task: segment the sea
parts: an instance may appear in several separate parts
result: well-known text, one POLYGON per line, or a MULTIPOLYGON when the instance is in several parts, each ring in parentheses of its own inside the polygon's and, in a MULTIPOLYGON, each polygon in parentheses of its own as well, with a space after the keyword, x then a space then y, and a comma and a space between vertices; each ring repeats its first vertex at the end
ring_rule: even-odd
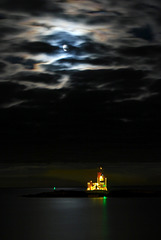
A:
POLYGON ((54 189, 27 188, 23 189, 5 188, 0 190, 0 240, 140 240, 161 239, 161 198, 150 197, 150 198, 141 197, 129 198, 120 197, 110 198, 38 198, 30 198, 24 197, 24 195, 52 191, 54 189))

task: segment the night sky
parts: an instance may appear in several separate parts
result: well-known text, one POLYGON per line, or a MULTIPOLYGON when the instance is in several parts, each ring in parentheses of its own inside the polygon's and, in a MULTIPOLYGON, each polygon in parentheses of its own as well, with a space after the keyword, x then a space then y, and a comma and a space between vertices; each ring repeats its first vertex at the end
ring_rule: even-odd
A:
POLYGON ((135 0, 131 1, 123 0, 116 1, 110 0, 66 0, 62 1, 40 0, 0 0, 0 127, 0 186, 84 186, 89 178, 96 178, 96 169, 102 164, 109 177, 111 185, 161 185, 161 66, 161 5, 160 0, 135 0))

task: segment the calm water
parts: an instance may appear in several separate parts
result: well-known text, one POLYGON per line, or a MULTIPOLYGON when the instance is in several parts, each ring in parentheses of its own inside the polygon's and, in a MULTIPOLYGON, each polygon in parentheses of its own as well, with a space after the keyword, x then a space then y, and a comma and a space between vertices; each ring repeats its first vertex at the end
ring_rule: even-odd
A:
POLYGON ((0 240, 52 240, 56 239, 65 240, 87 240, 85 239, 102 240, 104 239, 109 240, 124 240, 157 239, 161 239, 161 198, 115 198, 111 199, 87 198, 40 198, 23 198, 20 194, 45 191, 38 189, 29 189, 7 190, 3 189, 1 192, 0 205, 1 203, 0 221, 1 219, 0 236, 0 240))

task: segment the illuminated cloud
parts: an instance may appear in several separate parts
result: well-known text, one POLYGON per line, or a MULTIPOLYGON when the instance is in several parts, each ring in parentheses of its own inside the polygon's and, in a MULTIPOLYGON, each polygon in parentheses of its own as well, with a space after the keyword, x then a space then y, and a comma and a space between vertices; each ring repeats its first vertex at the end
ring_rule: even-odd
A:
POLYGON ((6 103, 1 106, 3 108, 9 108, 18 106, 26 101, 18 100, 14 100, 10 103, 6 103))
MULTIPOLYGON (((20 143, 33 146, 37 144, 51 146, 46 150, 50 162, 56 159, 80 159, 97 160, 101 156, 105 161, 110 158, 108 151, 110 145, 115 149, 127 146, 134 146, 160 144, 158 139, 161 133, 160 122, 161 118, 160 109, 161 98, 160 69, 161 54, 160 17, 160 5, 158 1, 133 1, 121 0, 116 3, 112 0, 99 0, 95 1, 87 0, 72 1, 28 0, 21 1, 1 0, 0 5, 0 28, 1 32, 0 59, 0 109, 1 117, 0 124, 1 140, 6 146, 20 143), (68 51, 63 50, 64 45, 68 45, 68 51), (50 149, 54 149, 52 153, 50 156, 50 149)), ((161 155, 155 154, 156 159, 161 155)))
POLYGON ((57 84, 56 84, 41 82, 24 81, 22 80, 23 81, 18 81, 14 80, 11 82, 16 83, 25 87, 25 90, 36 89, 42 88, 43 89, 54 90, 63 88, 67 86, 67 83, 69 80, 68 76, 64 75, 61 79, 60 78, 57 84))

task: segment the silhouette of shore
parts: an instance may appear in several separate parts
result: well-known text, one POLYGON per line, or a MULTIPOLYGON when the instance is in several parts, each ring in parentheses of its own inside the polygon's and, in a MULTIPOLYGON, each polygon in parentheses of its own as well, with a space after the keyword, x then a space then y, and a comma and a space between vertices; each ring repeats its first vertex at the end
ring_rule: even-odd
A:
POLYGON ((161 191, 155 190, 113 190, 108 192, 102 191, 90 191, 92 192, 80 190, 79 191, 71 190, 55 190, 52 192, 45 192, 33 194, 23 195, 25 197, 45 198, 67 197, 83 198, 88 197, 101 197, 116 198, 139 197, 161 197, 161 191))

